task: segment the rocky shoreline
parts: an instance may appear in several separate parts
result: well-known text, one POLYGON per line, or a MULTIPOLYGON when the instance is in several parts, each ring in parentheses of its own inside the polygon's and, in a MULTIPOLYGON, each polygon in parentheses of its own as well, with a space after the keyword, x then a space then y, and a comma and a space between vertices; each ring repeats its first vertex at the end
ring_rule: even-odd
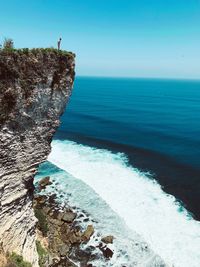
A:
POLYGON ((46 187, 52 184, 50 177, 44 177, 36 185, 34 200, 34 208, 35 214, 38 220, 37 227, 38 228, 37 235, 37 243, 40 266, 45 267, 47 266, 52 267, 79 267, 94 267, 94 261, 101 259, 105 264, 112 258, 114 251, 108 246, 113 243, 114 237, 110 235, 102 237, 96 235, 94 227, 89 221, 89 219, 86 214, 75 207, 71 207, 67 205, 61 206, 57 200, 57 195, 55 194, 45 192, 46 187), (80 222, 84 222, 84 227, 80 222), (39 253, 41 249, 44 253, 39 253))

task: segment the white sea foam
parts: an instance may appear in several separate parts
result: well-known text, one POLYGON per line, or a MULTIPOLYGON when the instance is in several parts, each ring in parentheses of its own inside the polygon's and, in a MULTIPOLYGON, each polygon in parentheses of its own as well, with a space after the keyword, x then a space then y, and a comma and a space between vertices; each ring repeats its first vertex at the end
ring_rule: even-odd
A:
MULTIPOLYGON (((42 168, 45 173, 40 170, 39 174, 35 178, 35 183, 45 176, 51 176, 52 184, 46 188, 45 193, 49 194, 56 193, 57 199, 59 202, 61 208, 68 206, 72 207, 77 214, 76 223, 85 230, 88 224, 92 224, 95 228, 95 232, 89 242, 83 245, 83 249, 87 249, 91 246, 96 249, 94 253, 98 255, 95 260, 93 258, 91 263, 95 266, 100 267, 147 267, 166 267, 162 259, 152 251, 144 240, 137 234, 129 229, 123 219, 115 212, 108 205, 92 188, 82 181, 71 175, 64 170, 52 168, 49 164, 45 164, 42 168), (102 237, 110 234, 115 236, 113 244, 108 244, 114 253, 111 259, 108 261, 104 258, 98 247, 102 237)), ((75 263, 79 266, 78 262, 75 263)))
POLYGON ((136 231, 169 266, 180 267, 200 267, 200 223, 192 219, 185 210, 180 211, 180 207, 173 196, 165 194, 158 183, 148 178, 137 170, 127 165, 126 156, 120 153, 115 154, 103 149, 98 149, 82 145, 69 141, 59 141, 57 140, 52 142, 52 150, 48 160, 84 182, 94 189, 97 194, 120 216, 124 219, 127 225, 132 231, 136 231))

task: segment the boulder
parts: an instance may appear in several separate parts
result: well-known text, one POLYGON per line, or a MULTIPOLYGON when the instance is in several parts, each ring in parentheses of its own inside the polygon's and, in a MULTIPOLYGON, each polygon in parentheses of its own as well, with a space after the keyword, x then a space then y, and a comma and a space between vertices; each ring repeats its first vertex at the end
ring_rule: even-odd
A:
POLYGON ((35 196, 34 197, 35 204, 36 206, 39 205, 43 205, 47 200, 47 196, 43 195, 37 195, 35 196))
POLYGON ((87 247, 86 249, 83 249, 79 247, 73 247, 73 249, 71 251, 70 257, 71 259, 76 261, 76 262, 78 261, 80 265, 81 266, 85 267, 88 266, 88 262, 95 259, 93 255, 92 256, 93 249, 87 247))
POLYGON ((44 178, 39 181, 39 190, 42 190, 46 188, 46 186, 50 185, 53 183, 50 181, 50 177, 48 176, 44 178))
POLYGON ((105 258, 109 259, 110 258, 113 256, 113 251, 110 249, 105 245, 103 247, 103 245, 101 242, 97 247, 101 250, 105 258))
POLYGON ((62 212, 58 210, 55 209, 51 211, 50 216, 53 218, 61 221, 63 216, 63 212, 62 212))
POLYGON ((66 257, 62 259, 61 259, 57 262, 54 263, 49 266, 50 267, 77 267, 77 265, 76 265, 72 262, 66 257))
POLYGON ((72 223, 76 217, 76 213, 75 213, 71 211, 65 211, 63 214, 62 219, 63 221, 68 223, 72 223))
POLYGON ((112 258, 113 254, 113 251, 107 247, 106 249, 102 251, 105 258, 110 259, 108 258, 112 258))
POLYGON ((115 238, 111 235, 109 235, 104 237, 100 240, 103 242, 107 244, 110 244, 108 243, 112 244, 114 239, 115 238))
POLYGON ((82 236, 82 240, 84 241, 88 241, 90 238, 94 233, 94 229, 93 225, 88 225, 86 229, 83 233, 82 236))

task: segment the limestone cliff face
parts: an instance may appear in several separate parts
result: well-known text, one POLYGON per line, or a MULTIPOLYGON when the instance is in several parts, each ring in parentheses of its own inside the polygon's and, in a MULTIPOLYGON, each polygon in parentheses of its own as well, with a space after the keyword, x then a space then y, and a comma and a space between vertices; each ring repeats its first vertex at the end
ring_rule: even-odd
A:
POLYGON ((32 208, 33 192, 33 179, 38 167, 41 162, 45 161, 51 149, 50 144, 54 133, 59 124, 59 119, 64 110, 72 89, 74 77, 74 54, 50 49, 36 49, 32 50, 2 51, 0 53, 0 242, 4 250, 10 252, 14 251, 23 256, 25 260, 31 262, 34 267, 38 267, 38 260, 35 242, 35 235, 36 219, 32 208))

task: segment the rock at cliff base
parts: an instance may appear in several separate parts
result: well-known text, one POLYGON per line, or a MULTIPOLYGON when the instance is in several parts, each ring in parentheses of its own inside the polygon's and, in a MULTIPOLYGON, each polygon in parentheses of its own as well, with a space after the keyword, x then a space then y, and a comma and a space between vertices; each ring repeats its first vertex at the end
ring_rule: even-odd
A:
POLYGON ((77 265, 76 265, 72 262, 66 257, 67 258, 62 259, 57 262, 55 262, 48 267, 77 267, 77 265))
POLYGON ((47 200, 47 196, 43 195, 35 195, 34 198, 36 207, 38 205, 43 205, 47 200))
POLYGON ((68 223, 72 223, 76 217, 76 213, 75 213, 71 211, 65 211, 63 214, 62 219, 63 221, 68 223))
POLYGON ((107 258, 112 258, 113 254, 113 251, 107 247, 103 252, 104 257, 107 258))
POLYGON ((97 247, 100 249, 103 254, 104 257, 108 259, 111 258, 112 258, 112 257, 114 253, 112 250, 105 245, 104 246, 101 242, 97 247))
POLYGON ((82 235, 82 240, 85 241, 89 240, 90 238, 94 233, 94 229, 93 225, 88 225, 87 228, 82 235))
POLYGON ((39 181, 39 190, 47 189, 46 188, 47 186, 52 184, 51 180, 50 182, 50 177, 48 176, 46 177, 45 177, 39 181))
POLYGON ((54 205, 56 203, 56 199, 57 195, 55 194, 51 194, 53 195, 50 195, 48 200, 50 205, 54 205))
POLYGON ((106 236, 101 239, 101 241, 107 244, 110 244, 108 243, 112 244, 113 243, 114 237, 111 235, 107 236, 106 236))

